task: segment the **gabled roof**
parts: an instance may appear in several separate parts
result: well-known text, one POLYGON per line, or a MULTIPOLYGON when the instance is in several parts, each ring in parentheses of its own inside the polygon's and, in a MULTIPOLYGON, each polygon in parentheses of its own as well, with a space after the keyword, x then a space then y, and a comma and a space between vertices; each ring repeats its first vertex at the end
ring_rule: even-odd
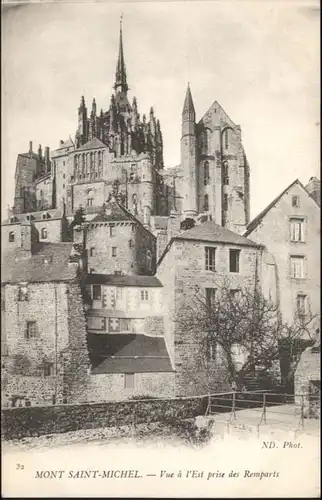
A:
POLYGON ((78 265, 74 263, 69 263, 69 258, 73 247, 73 243, 38 243, 35 249, 34 253, 21 259, 22 252, 19 248, 17 251, 8 253, 2 255, 2 283, 40 282, 70 281, 76 278, 78 265))
POLYGON ((143 224, 132 214, 123 206, 115 200, 113 200, 105 204, 105 206, 101 208, 100 212, 91 220, 89 224, 100 222, 127 221, 132 221, 141 225, 143 224))
POLYGON ((141 287, 145 288, 154 287, 161 287, 163 286, 159 280, 156 276, 132 275, 119 275, 97 274, 91 273, 86 276, 85 281, 86 284, 104 284, 112 286, 118 286, 141 287))
POLYGON ((319 206, 315 199, 314 198, 310 196, 310 195, 302 183, 297 179, 294 181, 281 192, 277 197, 273 199, 271 203, 256 216, 248 225, 245 233, 243 234, 246 238, 252 231, 256 229, 261 222, 264 217, 284 195, 285 193, 295 185, 299 185, 314 202, 319 206))
POLYGON ((92 366, 91 374, 114 373, 134 373, 157 372, 172 372, 173 370, 165 342, 164 337, 154 337, 142 334, 93 334, 89 333, 87 338, 88 348, 92 366))
POLYGON ((210 113, 213 108, 215 108, 220 111, 219 112, 218 115, 221 115, 222 119, 224 119, 226 121, 227 125, 233 127, 231 128, 235 128, 237 126, 236 125, 231 119, 221 105, 215 100, 213 103, 204 114, 202 118, 199 120, 198 125, 200 126, 208 113, 210 113))
POLYGON ((106 144, 105 144, 100 140, 96 137, 93 137, 93 138, 83 145, 79 147, 76 151, 84 150, 99 149, 103 148, 107 148, 106 144))
POLYGON ((212 221, 206 221, 206 222, 199 224, 192 228, 176 235, 174 239, 201 241, 212 242, 225 243, 246 246, 257 247, 258 244, 230 230, 219 225, 212 221))
POLYGON ((161 262, 175 240, 197 241, 198 242, 227 244, 240 246, 257 247, 257 248, 262 246, 247 238, 225 228, 212 221, 206 221, 206 222, 199 224, 188 230, 180 232, 177 236, 172 237, 162 255, 156 265, 159 266, 161 262))

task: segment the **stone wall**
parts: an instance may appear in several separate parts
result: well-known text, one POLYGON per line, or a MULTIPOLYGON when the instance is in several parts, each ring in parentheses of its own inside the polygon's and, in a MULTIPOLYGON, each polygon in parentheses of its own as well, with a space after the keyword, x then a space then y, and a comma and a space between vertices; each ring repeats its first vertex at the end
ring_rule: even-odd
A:
POLYGON ((28 283, 28 301, 18 301, 18 285, 6 285, 3 289, 5 308, 3 312, 5 329, 2 339, 6 349, 6 355, 2 360, 2 406, 12 405, 12 398, 19 397, 33 405, 48 404, 79 400, 86 387, 86 380, 89 363, 86 341, 86 327, 80 288, 78 283, 28 283), (26 336, 27 325, 29 321, 36 321, 36 335, 30 338, 26 336), (50 371, 45 373, 44 364, 50 364, 50 371))
POLYGON ((17 439, 29 436, 37 436, 55 433, 62 433, 82 429, 93 429, 101 427, 108 427, 164 421, 168 419, 181 420, 185 418, 191 418, 205 414, 208 402, 208 398, 204 396, 197 398, 157 399, 120 402, 112 402, 92 404, 64 405, 45 407, 36 407, 15 408, 2 410, 2 435, 4 439, 17 439))
MULTIPOLYGON (((295 401, 299 405, 301 405, 303 401, 306 416, 309 416, 309 409, 318 402, 318 399, 313 398, 311 393, 312 389, 312 383, 315 382, 320 388, 321 371, 320 373, 321 365, 321 350, 313 347, 308 347, 302 354, 295 373, 294 382, 295 401), (304 395, 304 399, 300 397, 304 395)), ((320 397, 320 392, 314 396, 320 397)), ((320 403, 318 405, 320 408, 320 403)))
POLYGON ((56 243, 66 241, 66 237, 63 233, 63 223, 62 219, 46 219, 41 221, 34 221, 33 223, 39 234, 39 240, 42 242, 51 242, 56 243), (47 238, 42 238, 42 231, 43 227, 47 232, 47 238))
POLYGON ((114 373, 91 375, 88 376, 86 382, 86 393, 83 391, 83 399, 79 399, 80 402, 93 402, 116 401, 124 400, 136 396, 149 396, 166 398, 174 396, 174 373, 170 372, 158 373, 148 372, 150 373, 134 373, 134 389, 125 388, 125 373, 114 373))

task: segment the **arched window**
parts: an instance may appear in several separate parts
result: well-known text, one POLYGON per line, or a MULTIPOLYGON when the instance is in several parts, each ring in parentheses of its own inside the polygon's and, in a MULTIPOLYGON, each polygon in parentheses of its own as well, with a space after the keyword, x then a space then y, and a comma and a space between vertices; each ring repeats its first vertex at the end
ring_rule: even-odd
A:
POLYGON ((228 149, 228 130, 225 130, 224 135, 224 145, 225 149, 228 149))
POLYGON ((207 185, 209 182, 209 162, 207 161, 205 161, 204 166, 204 185, 207 185))
POLYGON ((9 243, 14 242, 15 240, 15 235, 13 231, 10 231, 9 234, 9 243))
POLYGON ((204 211, 208 211, 209 209, 209 197, 207 193, 204 197, 204 211))
POLYGON ((229 183, 229 177, 228 162, 224 162, 223 167, 223 183, 224 185, 228 185, 229 183))
POLYGON ((223 205, 223 210, 226 211, 228 210, 228 194, 226 193, 224 194, 223 205))
POLYGON ((42 228, 41 231, 41 239, 47 239, 47 230, 46 228, 42 228))
POLYGON ((146 260, 147 264, 147 268, 150 272, 152 269, 152 255, 150 250, 147 250, 146 253, 146 260))

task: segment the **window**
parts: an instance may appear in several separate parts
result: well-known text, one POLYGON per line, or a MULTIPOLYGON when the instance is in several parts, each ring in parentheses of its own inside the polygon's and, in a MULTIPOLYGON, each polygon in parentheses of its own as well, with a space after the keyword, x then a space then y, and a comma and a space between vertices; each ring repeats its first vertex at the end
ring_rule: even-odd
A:
POLYGON ((291 278, 298 278, 296 279, 304 278, 304 257, 302 256, 291 256, 290 260, 291 268, 290 270, 291 274, 291 278))
POLYGON ((299 315, 305 315, 307 311, 307 296, 304 294, 298 294, 297 297, 297 311, 299 315))
POLYGON ((52 257, 51 255, 49 256, 44 257, 43 262, 45 264, 53 263, 52 262, 52 257))
POLYGON ((132 248, 134 247, 134 243, 132 239, 130 239, 129 242, 129 247, 132 248))
POLYGON ((55 375, 54 374, 54 364, 50 362, 45 362, 43 365, 43 373, 44 377, 51 376, 55 375))
POLYGON ((101 286, 99 285, 93 285, 92 290, 93 300, 101 300, 101 286))
POLYGON ((90 250, 90 257, 94 257, 96 254, 96 253, 95 249, 96 251, 95 247, 91 247, 90 250))
POLYGON ((146 253, 146 258, 147 268, 150 272, 152 269, 152 255, 150 250, 147 250, 146 253))
POLYGON ((122 287, 118 286, 116 288, 116 299, 118 300, 122 300, 123 296, 123 293, 124 289, 122 287))
POLYGON ((209 173, 209 162, 207 161, 205 161, 204 166, 204 185, 210 184, 209 183, 210 178, 209 173))
POLYGON ((18 299, 20 301, 27 301, 28 299, 28 288, 27 284, 22 284, 19 286, 18 299))
POLYGON ((294 219, 290 219, 290 235, 291 241, 298 241, 303 242, 304 240, 304 220, 302 219, 292 218, 294 219))
POLYGON ((36 321, 28 321, 27 324, 26 333, 25 335, 27 339, 37 337, 37 326, 36 321))
POLYGON ((65 184, 63 184, 63 189, 65 189, 65 184))
POLYGON ((43 213, 42 215, 42 219, 44 220, 47 219, 47 215, 49 215, 47 213, 43 213))
POLYGON ((111 225, 109 226, 110 230, 110 237, 114 237, 116 234, 116 230, 115 226, 111 225))
POLYGON ((227 129, 224 133, 224 145, 225 149, 228 149, 228 131, 227 129))
POLYGON ((215 262, 216 248, 210 247, 205 247, 205 269, 211 271, 215 272, 215 262))
POLYGON ((41 231, 41 239, 47 239, 47 230, 46 228, 42 228, 41 231))
POLYGON ((10 231, 9 234, 9 243, 11 243, 15 241, 15 235, 13 231, 10 231))
POLYGON ((214 288, 206 288, 206 303, 208 308, 211 308, 215 301, 216 295, 216 289, 214 288))
POLYGON ((132 331, 131 324, 131 319, 127 318, 121 318, 120 323, 120 330, 126 332, 128 332, 132 331))
POLYGON ((116 257, 117 255, 117 247, 112 247, 112 257, 116 257))
POLYGON ((207 193, 204 197, 204 211, 208 211, 209 209, 209 197, 207 193))
POLYGON ((63 179, 67 178, 66 177, 65 173, 64 175, 63 173, 63 179))
POLYGON ((147 301, 148 299, 148 291, 146 290, 141 290, 140 294, 141 296, 141 300, 143 301, 147 301))
POLYGON ((211 361, 215 361, 216 359, 217 347, 215 342, 210 340, 208 344, 208 360, 211 361))
POLYGON ((223 165, 223 184, 225 185, 229 185, 229 181, 228 168, 228 164, 226 161, 223 165))
POLYGON ((228 211, 228 194, 226 193, 224 193, 223 204, 223 209, 224 211, 228 211))
POLYGON ((126 373, 124 377, 124 388, 127 389, 134 389, 134 373, 126 373))
POLYGON ((105 331, 105 318, 92 316, 88 316, 87 320, 88 328, 92 330, 105 331))
POLYGON ((232 272, 239 273, 239 268, 240 254, 240 250, 229 249, 229 271, 232 272))
POLYGON ((296 207, 296 208, 300 207, 300 197, 298 195, 294 195, 293 197, 292 195, 292 207, 296 207))
POLYGON ((93 206, 93 198, 88 198, 87 201, 87 206, 89 206, 89 207, 93 206))

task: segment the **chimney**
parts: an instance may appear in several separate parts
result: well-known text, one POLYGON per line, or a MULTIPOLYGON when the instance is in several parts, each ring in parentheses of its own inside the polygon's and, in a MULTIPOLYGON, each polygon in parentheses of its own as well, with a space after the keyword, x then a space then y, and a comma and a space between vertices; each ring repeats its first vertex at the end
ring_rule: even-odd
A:
POLYGON ((45 149, 45 163, 46 173, 49 169, 50 161, 50 150, 48 146, 46 146, 45 149))
POLYGON ((39 145, 38 152, 39 159, 42 159, 42 149, 41 145, 39 145))
POLYGON ((60 140, 60 144, 61 146, 64 142, 64 140, 60 140))
POLYGON ((29 153, 32 153, 32 148, 33 144, 31 140, 29 143, 29 153))

